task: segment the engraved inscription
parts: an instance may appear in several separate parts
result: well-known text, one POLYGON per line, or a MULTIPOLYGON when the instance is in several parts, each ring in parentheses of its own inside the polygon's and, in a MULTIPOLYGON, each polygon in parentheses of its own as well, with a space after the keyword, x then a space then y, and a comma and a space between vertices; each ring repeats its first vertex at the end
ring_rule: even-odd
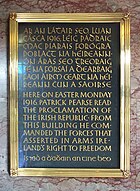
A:
POLYGON ((119 56, 119 42, 113 42, 117 37, 114 28, 109 26, 109 24, 57 24, 42 24, 20 25, 19 46, 18 78, 19 96, 19 134, 20 138, 19 159, 21 167, 54 167, 102 167, 115 168, 120 165, 116 158, 119 160, 119 144, 116 149, 116 146, 119 142, 119 123, 115 121, 119 115, 119 86, 118 65, 119 58, 115 58, 117 50, 119 56))

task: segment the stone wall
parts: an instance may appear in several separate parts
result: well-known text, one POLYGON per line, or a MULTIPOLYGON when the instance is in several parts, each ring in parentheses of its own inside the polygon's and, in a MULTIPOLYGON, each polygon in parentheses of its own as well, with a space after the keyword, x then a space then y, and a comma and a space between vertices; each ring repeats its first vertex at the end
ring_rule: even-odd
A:
POLYGON ((0 191, 131 191, 140 190, 140 121, 140 77, 139 79, 140 71, 140 4, 140 0, 80 0, 36 0, 0 0, 0 191), (42 177, 35 178, 25 177, 11 178, 8 173, 8 150, 9 128, 7 117, 8 113, 7 104, 7 99, 8 95, 7 90, 7 71, 9 59, 8 57, 9 43, 8 34, 9 36, 8 20, 10 12, 77 12, 130 12, 131 18, 131 175, 128 179, 112 178, 48 178, 42 177))

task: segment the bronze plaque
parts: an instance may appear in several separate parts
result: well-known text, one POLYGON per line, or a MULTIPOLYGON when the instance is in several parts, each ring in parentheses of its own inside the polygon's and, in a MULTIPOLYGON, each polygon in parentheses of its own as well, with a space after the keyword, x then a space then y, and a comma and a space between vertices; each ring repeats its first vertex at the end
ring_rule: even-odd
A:
POLYGON ((11 164, 11 176, 59 176, 82 177, 127 177, 129 174, 129 147, 130 142, 129 133, 129 117, 130 103, 129 99, 130 83, 129 69, 130 61, 129 24, 129 15, 119 13, 105 14, 89 14, 85 13, 69 14, 27 13, 29 14, 17 13, 10 14, 10 128, 11 154, 10 158, 11 164))

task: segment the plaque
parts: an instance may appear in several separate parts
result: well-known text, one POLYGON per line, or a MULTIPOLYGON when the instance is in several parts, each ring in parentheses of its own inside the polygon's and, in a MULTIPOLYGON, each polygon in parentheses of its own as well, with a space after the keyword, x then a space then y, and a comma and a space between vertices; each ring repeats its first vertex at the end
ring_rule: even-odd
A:
POLYGON ((130 109, 130 33, 129 14, 119 13, 56 13, 10 13, 10 65, 9 69, 10 87, 10 172, 11 176, 50 176, 73 177, 128 177, 130 173, 130 109))

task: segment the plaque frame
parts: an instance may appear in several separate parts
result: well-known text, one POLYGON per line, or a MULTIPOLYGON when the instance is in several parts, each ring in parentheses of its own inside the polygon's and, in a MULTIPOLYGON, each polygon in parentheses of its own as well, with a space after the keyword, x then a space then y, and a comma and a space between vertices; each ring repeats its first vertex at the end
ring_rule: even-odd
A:
POLYGON ((10 176, 48 176, 71 177, 128 177, 130 174, 130 24, 129 13, 67 13, 11 13, 10 16, 10 62, 9 69, 10 91, 9 99, 10 105, 10 167, 10 176), (101 23, 99 22, 113 23, 117 22, 120 23, 120 69, 121 67, 120 76, 120 138, 120 169, 94 169, 65 168, 19 168, 18 165, 18 102, 18 64, 18 23, 24 23, 35 22, 39 22, 43 23, 45 22, 49 23, 54 22, 69 22, 73 23, 80 22, 94 22, 101 23))

